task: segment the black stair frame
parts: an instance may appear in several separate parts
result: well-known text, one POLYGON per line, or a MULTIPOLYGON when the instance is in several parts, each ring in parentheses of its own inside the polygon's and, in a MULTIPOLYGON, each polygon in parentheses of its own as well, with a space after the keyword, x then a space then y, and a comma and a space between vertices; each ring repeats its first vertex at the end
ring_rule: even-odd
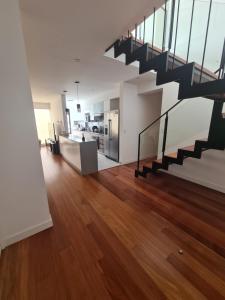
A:
MULTIPOLYGON (((175 164, 182 165, 185 159, 189 157, 200 159, 204 150, 211 149, 224 150, 225 145, 221 145, 221 136, 218 137, 217 142, 215 141, 216 131, 219 127, 223 126, 225 133, 225 121, 220 119, 221 111, 225 97, 225 78, 199 83, 194 83, 195 62, 180 65, 174 69, 174 57, 171 57, 170 52, 166 51, 161 53, 152 47, 149 47, 147 43, 143 44, 135 39, 135 40, 131 37, 121 40, 117 40, 114 46, 114 50, 115 58, 122 54, 125 54, 127 65, 135 61, 139 61, 139 73, 142 74, 153 70, 157 72, 156 85, 160 85, 174 81, 179 84, 178 100, 199 97, 203 97, 215 100, 210 127, 208 141, 195 141, 194 151, 182 149, 178 149, 177 153, 177 157, 171 157, 163 154, 162 162, 154 161, 153 160, 152 167, 143 166, 143 170, 139 172, 139 161, 137 170, 135 172, 135 176, 145 176, 149 173, 155 173, 160 169, 168 170, 170 164, 175 164), (170 70, 171 60, 172 58, 172 67, 170 70)), ((165 145, 166 141, 164 141, 164 152, 165 150, 165 145)))
MULTIPOLYGON (((171 70, 169 69, 170 63, 173 68, 174 55, 173 57, 169 51, 161 52, 149 46, 147 43, 143 44, 134 40, 131 36, 122 40, 117 40, 114 44, 114 57, 116 58, 122 54, 125 54, 127 65, 135 61, 140 61, 139 74, 145 73, 149 71, 153 71, 157 72, 156 86, 175 81, 179 83, 178 99, 184 99, 200 97, 204 97, 213 100, 225 100, 225 78, 217 79, 211 76, 211 81, 196 83, 193 80, 196 67, 194 62, 187 64, 178 61, 180 66, 171 70), (148 54, 152 52, 152 56, 148 54), (147 56, 151 56, 150 60, 147 56)), ((210 78, 210 75, 205 73, 206 77, 210 78)), ((198 70, 199 73, 201 70, 198 70)))

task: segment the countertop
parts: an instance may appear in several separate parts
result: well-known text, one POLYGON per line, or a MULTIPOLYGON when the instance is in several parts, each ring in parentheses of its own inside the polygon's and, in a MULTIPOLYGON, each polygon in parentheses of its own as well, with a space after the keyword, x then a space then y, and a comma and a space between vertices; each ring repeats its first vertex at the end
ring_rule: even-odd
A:
POLYGON ((72 131, 76 134, 74 134, 75 136, 78 135, 78 136, 84 134, 84 137, 86 135, 99 136, 104 137, 104 133, 100 133, 91 131, 83 131, 76 130, 72 131))
POLYGON ((85 141, 82 141, 82 138, 79 136, 72 134, 71 135, 61 136, 72 141, 79 143, 94 142, 96 142, 96 140, 89 138, 87 139, 85 136, 85 141))

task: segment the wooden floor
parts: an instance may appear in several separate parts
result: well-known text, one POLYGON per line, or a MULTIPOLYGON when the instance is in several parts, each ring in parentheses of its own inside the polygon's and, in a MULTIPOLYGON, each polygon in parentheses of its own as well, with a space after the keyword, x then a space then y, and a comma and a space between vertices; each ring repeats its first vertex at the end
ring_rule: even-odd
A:
POLYGON ((53 218, 54 227, 5 249, 0 262, 0 300, 41 300, 62 299, 89 300, 130 299, 134 300, 157 299, 207 299, 214 300, 225 299, 225 199, 224 195, 164 174, 146 179, 134 178, 134 165, 116 167, 103 171, 92 176, 81 177, 74 171, 59 157, 52 157, 49 152, 42 150, 43 163, 51 213, 53 218))

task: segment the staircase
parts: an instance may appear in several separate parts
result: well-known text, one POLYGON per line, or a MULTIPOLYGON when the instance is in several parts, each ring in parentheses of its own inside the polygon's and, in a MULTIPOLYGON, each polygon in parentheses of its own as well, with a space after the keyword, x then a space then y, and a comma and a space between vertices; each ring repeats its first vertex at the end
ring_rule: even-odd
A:
MULTIPOLYGON (((174 13, 176 1, 172 0, 171 23, 170 21, 168 48, 166 52, 164 46, 160 49, 154 46, 154 22, 153 25, 153 40, 151 45, 144 42, 144 31, 143 34, 143 40, 137 39, 137 26, 135 26, 135 37, 128 32, 128 35, 117 40, 112 46, 114 49, 114 57, 116 58, 122 54, 125 54, 126 62, 126 66, 135 61, 139 61, 139 75, 151 71, 156 71, 156 85, 160 85, 171 82, 179 83, 178 102, 172 107, 143 130, 139 135, 138 164, 135 172, 135 176, 145 176, 149 173, 155 173, 160 169, 168 170, 169 166, 172 164, 182 165, 185 159, 189 157, 201 159, 202 152, 210 149, 225 150, 225 120, 222 113, 225 100, 225 80, 224 76, 225 54, 225 41, 222 53, 220 65, 219 69, 214 73, 204 68, 205 53, 207 42, 208 32, 211 10, 212 0, 210 2, 208 20, 202 61, 202 65, 192 62, 188 62, 190 44, 192 29, 192 22, 190 25, 190 32, 187 59, 185 60, 176 56, 175 50, 171 51, 172 39, 174 27, 177 29, 178 24, 174 25, 174 13), (170 155, 165 155, 168 121, 168 117, 171 111, 185 99, 195 98, 202 97, 213 100, 214 104, 208 138, 207 140, 196 140, 194 146, 187 148, 178 149, 176 154, 170 155), (163 154, 162 159, 153 161, 150 165, 144 165, 142 170, 140 170, 140 138, 142 134, 162 118, 165 117, 164 133, 162 151, 163 154)), ((193 0, 192 18, 193 19, 194 2, 193 0)), ((165 8, 165 19, 167 18, 165 8)), ((174 38, 177 39, 177 34, 174 38)))
POLYGON ((198 65, 194 63, 190 63, 186 64, 182 59, 173 56, 169 51, 163 52, 159 52, 159 50, 149 46, 148 44, 142 44, 136 41, 131 37, 120 40, 117 40, 114 45, 114 57, 116 58, 122 54, 125 54, 126 58, 126 64, 128 65, 135 61, 140 61, 139 74, 145 73, 149 71, 157 71, 156 84, 160 85, 174 81, 179 83, 179 88, 178 99, 185 99, 199 97, 205 97, 214 100, 225 100, 225 78, 220 79, 213 73, 207 70, 203 69, 198 65))

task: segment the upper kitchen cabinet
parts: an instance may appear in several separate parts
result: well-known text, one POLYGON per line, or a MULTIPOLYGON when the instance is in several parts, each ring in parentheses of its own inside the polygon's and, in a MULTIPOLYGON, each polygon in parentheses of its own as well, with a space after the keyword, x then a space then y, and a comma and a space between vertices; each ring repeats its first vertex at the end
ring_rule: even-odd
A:
POLYGON ((92 103, 86 102, 85 102, 83 106, 84 106, 84 112, 86 113, 90 113, 92 110, 92 105, 93 107, 92 103))
POLYGON ((94 103, 94 105, 93 109, 95 114, 102 113, 104 112, 104 102, 103 101, 101 102, 94 103))
POLYGON ((110 100, 108 99, 109 100, 105 100, 104 103, 104 112, 106 112, 110 111, 110 100))
POLYGON ((119 110, 119 100, 121 99, 117 98, 112 98, 114 99, 110 99, 110 111, 117 110, 119 110))
POLYGON ((111 99, 104 101, 104 112, 107 112, 115 110, 119 110, 119 103, 120 99, 118 98, 115 98, 111 99))

